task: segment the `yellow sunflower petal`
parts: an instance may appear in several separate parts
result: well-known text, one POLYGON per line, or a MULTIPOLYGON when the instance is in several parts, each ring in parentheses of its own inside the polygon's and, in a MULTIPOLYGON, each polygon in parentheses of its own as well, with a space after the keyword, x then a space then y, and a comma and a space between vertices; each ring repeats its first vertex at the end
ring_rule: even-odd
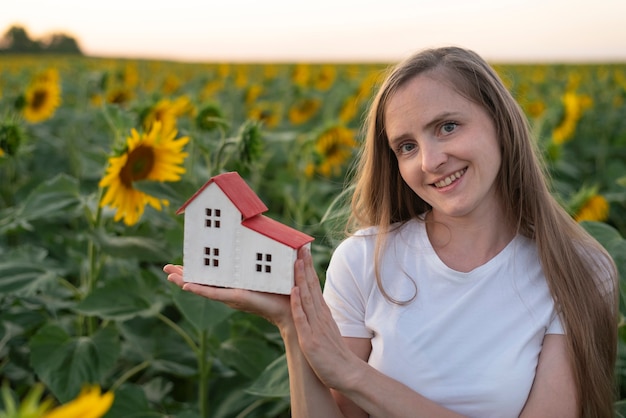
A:
POLYGON ((110 392, 102 394, 98 386, 84 388, 76 399, 58 407, 46 414, 43 418, 101 418, 110 408, 114 399, 114 394, 110 392))

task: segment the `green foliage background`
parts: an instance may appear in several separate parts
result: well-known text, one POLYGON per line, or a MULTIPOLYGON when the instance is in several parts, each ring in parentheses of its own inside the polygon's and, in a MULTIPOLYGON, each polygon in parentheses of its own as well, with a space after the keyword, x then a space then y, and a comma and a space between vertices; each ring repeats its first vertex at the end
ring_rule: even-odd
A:
MULTIPOLYGON (((182 262, 182 218, 173 213, 214 173, 237 169, 270 209, 267 215, 316 237, 312 248, 321 279, 331 253, 341 236, 341 195, 352 157, 344 158, 331 174, 318 169, 331 155, 317 148, 319 136, 330 126, 347 126, 360 138, 359 128, 376 80, 387 64, 203 64, 68 57, 3 56, 0 62, 0 256, 0 379, 8 381, 15 396, 20 398, 39 380, 60 403, 75 398, 82 385, 90 381, 115 392, 115 402, 107 417, 288 417, 288 383, 282 343, 276 329, 264 320, 182 292, 165 280, 162 265, 182 262), (179 134, 191 137, 184 178, 178 183, 136 185, 145 191, 171 201, 162 212, 147 208, 139 223, 129 226, 114 222, 111 210, 99 211, 99 183, 114 146, 134 128, 141 129, 142 118, 160 100, 185 96, 196 110, 177 119, 179 134), (59 71, 63 102, 51 119, 33 125, 22 119, 16 106, 33 76, 51 67, 59 71), (320 102, 319 110, 290 119, 289 115, 303 99, 320 102), (250 148, 250 134, 260 141, 250 148), (200 123, 197 115, 212 116, 200 123)), ((602 196, 610 206, 608 218, 583 224, 610 251, 620 268, 622 293, 626 280, 626 65, 554 65, 499 65, 495 66, 528 114, 547 162, 556 195, 574 216, 592 195, 602 196), (590 104, 575 119, 575 132, 562 145, 553 142, 553 130, 571 116, 563 98, 567 92, 588 98, 590 104)), ((616 367, 620 400, 626 397, 626 334, 620 326, 620 357, 616 367)), ((626 414, 622 400, 616 403, 616 416, 626 414)))

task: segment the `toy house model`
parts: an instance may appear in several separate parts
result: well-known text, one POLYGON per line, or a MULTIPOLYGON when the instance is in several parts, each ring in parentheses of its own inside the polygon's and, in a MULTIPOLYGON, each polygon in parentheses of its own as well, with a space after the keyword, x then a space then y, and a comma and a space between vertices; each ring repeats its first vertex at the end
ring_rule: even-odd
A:
POLYGON ((183 249, 184 281, 223 287, 240 288, 282 294, 289 294, 294 284, 294 263, 297 257, 297 250, 304 245, 309 245, 314 238, 263 215, 268 209, 237 172, 228 172, 211 178, 175 213, 179 214, 184 213, 184 245, 183 249))

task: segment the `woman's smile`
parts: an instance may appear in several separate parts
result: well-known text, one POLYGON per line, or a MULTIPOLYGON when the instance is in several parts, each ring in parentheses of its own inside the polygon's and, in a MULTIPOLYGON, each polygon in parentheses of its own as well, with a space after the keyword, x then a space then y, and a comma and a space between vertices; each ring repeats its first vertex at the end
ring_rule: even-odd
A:
POLYGON ((432 183, 432 185, 439 189, 450 185, 455 182, 463 176, 467 170, 467 166, 466 168, 461 169, 439 181, 432 183))

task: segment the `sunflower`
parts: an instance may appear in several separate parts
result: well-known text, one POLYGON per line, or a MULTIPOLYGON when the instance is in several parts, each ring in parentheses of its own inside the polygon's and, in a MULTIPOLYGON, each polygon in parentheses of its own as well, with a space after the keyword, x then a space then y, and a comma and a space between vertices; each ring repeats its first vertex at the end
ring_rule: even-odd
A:
POLYGON ((162 130, 161 122, 155 122, 147 133, 139 134, 135 129, 131 129, 131 136, 127 138, 126 149, 121 155, 110 157, 105 175, 98 184, 102 188, 108 188, 100 203, 101 207, 110 206, 116 210, 114 220, 118 221, 122 219, 126 225, 131 226, 138 222, 147 204, 160 211, 162 205, 169 205, 168 200, 156 198, 134 188, 133 183, 140 180, 165 181, 178 181, 185 170, 182 164, 188 154, 182 151, 184 146, 189 140, 188 136, 175 139, 177 132, 173 130, 168 132, 162 130))
POLYGON ((166 76, 164 80, 161 88, 162 92, 169 95, 174 93, 181 87, 182 83, 180 79, 175 75, 170 73, 166 76))
POLYGON ((533 118, 538 118, 542 116, 546 110, 546 106, 544 102, 540 100, 530 101, 532 102, 525 103, 524 108, 526 114, 533 118))
POLYGON ((196 127, 202 130, 207 131, 212 131, 221 128, 225 128, 229 125, 224 118, 223 113, 221 109, 218 104, 212 103, 208 103, 202 108, 201 108, 196 117, 195 120, 196 127))
POLYGON ((106 101, 109 103, 118 105, 123 106, 130 102, 134 96, 134 95, 130 88, 118 86, 110 89, 106 95, 106 101))
POLYGON ((354 119, 357 113, 360 104, 358 97, 354 96, 349 96, 344 102, 339 112, 339 120, 344 123, 347 123, 354 119))
POLYGON ((335 126, 326 130, 320 135, 316 141, 315 147, 317 152, 322 158, 322 162, 318 167, 318 171, 323 175, 327 177, 340 174, 340 170, 351 156, 354 149, 357 144, 355 139, 353 131, 342 126, 335 126))
POLYGON ((321 107, 321 100, 312 98, 314 99, 304 99, 299 101, 293 105, 289 110, 289 118, 292 124, 297 125, 301 124, 306 122, 314 116, 321 107))
POLYGON ((306 87, 309 82, 311 75, 311 70, 309 65, 304 63, 298 63, 293 67, 291 77, 293 84, 300 87, 306 87))
POLYGON ((249 70, 247 66, 243 65, 241 65, 236 67, 235 75, 234 79, 234 83, 237 88, 241 89, 248 85, 249 81, 249 73, 248 75, 249 70))
POLYGON ((33 81, 27 89, 24 95, 24 102, 22 110, 23 116, 28 122, 35 123, 41 122, 51 117, 55 112, 61 102, 60 96, 61 92, 59 82, 53 78, 41 78, 33 81))
POLYGON ((130 89, 134 88, 138 85, 140 77, 136 62, 130 62, 125 65, 120 78, 123 85, 130 89))
POLYGON ((262 95, 263 91, 263 86, 262 86, 258 84, 251 84, 247 89, 245 93, 245 98, 244 98, 246 105, 251 105, 258 100, 258 98, 262 95))
POLYGON ((588 221, 593 221, 602 222, 608 220, 609 210, 609 203, 603 196, 595 194, 588 199, 575 215, 575 219, 577 222, 588 221))
POLYGON ((207 82, 204 86, 200 93, 200 99, 205 100, 213 97, 222 90, 224 89, 224 84, 223 80, 219 79, 215 79, 207 82))
POLYGON ((321 91, 325 91, 331 88, 335 81, 337 76, 336 67, 329 65, 324 65, 319 68, 317 72, 314 76, 313 82, 316 89, 321 91))
POLYGON ((282 108, 279 102, 275 102, 262 101, 257 103, 249 110, 248 115, 250 119, 262 122, 268 128, 276 128, 280 124, 281 120, 282 108))
POLYGON ((572 139, 575 133, 577 125, 585 110, 591 107, 593 103, 591 98, 589 96, 581 95, 572 92, 568 92, 561 98, 564 105, 564 116, 560 124, 553 130, 552 137, 554 143, 560 145, 572 139))
POLYGON ((0 122, 0 157, 7 155, 16 155, 20 146, 25 141, 25 135, 21 125, 20 124, 18 119, 14 117, 7 117, 5 120, 0 122))
POLYGON ((193 107, 188 97, 186 96, 181 96, 173 101, 166 99, 162 99, 149 109, 143 118, 143 126, 145 130, 150 130, 153 124, 158 121, 162 124, 162 130, 164 134, 172 130, 175 130, 177 125, 177 118, 186 113, 193 113, 193 107))

